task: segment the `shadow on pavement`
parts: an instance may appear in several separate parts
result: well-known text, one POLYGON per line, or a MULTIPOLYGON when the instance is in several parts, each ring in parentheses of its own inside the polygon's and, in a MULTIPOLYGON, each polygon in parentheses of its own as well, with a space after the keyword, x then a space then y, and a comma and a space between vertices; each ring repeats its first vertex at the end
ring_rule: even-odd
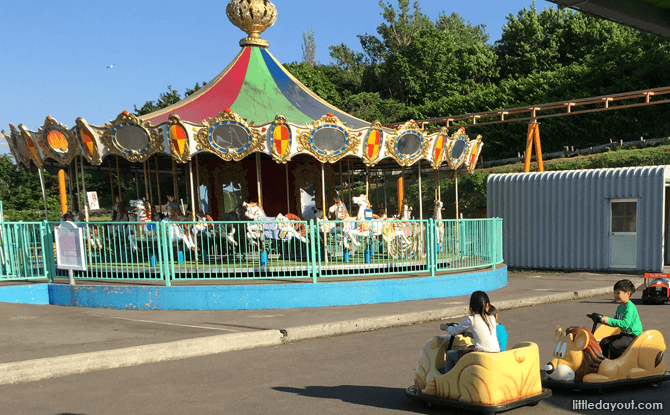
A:
POLYGON ((405 397, 405 389, 372 386, 350 385, 340 385, 338 386, 307 386, 303 388, 287 387, 278 386, 272 389, 282 392, 293 393, 297 395, 314 398, 335 399, 359 405, 369 406, 384 409, 401 409, 416 412, 421 412, 426 413, 426 407, 418 405, 405 397))

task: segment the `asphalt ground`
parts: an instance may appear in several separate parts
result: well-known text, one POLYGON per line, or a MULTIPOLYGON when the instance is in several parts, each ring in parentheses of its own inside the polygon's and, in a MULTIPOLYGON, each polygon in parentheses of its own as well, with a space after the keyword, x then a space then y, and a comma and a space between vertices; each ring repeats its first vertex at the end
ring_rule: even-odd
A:
MULTIPOLYGON (((148 310, 125 310, 0 303, 0 384, 10 384, 97 370, 192 357, 309 339, 452 318, 466 315, 469 299, 467 295, 427 300, 351 306, 291 309, 214 311, 148 310)), ((500 310, 589 297, 610 293, 615 282, 624 278, 631 279, 637 287, 643 284, 642 275, 593 273, 509 272, 507 286, 488 293, 492 303, 500 310)), ((638 298, 642 293, 638 292, 632 298, 638 298)))

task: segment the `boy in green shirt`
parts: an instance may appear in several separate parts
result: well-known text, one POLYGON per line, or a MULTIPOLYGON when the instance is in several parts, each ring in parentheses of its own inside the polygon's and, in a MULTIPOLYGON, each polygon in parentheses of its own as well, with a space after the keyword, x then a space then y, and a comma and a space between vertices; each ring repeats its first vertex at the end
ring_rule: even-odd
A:
POLYGON ((601 323, 614 327, 620 327, 621 334, 606 337, 601 340, 600 345, 604 356, 613 359, 620 357, 626 349, 643 330, 642 325, 636 307, 630 300, 631 294, 635 292, 635 288, 630 280, 626 279, 617 282, 614 286, 614 299, 619 305, 613 318, 604 316, 601 319, 601 323))

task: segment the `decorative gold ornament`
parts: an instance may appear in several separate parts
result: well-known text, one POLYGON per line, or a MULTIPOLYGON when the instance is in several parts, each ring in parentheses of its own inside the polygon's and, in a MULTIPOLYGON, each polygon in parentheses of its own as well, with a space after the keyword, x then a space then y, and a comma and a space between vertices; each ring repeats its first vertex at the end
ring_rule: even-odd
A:
POLYGON ((15 160, 17 164, 22 164, 28 169, 30 162, 27 156, 24 151, 24 147, 21 143, 21 137, 19 131, 12 125, 14 124, 10 124, 10 135, 7 135, 3 129, 2 133, 9 145, 10 151, 15 160))
POLYGON ((23 146, 24 152, 28 157, 37 167, 41 169, 43 165, 42 156, 39 154, 38 141, 33 135, 23 124, 19 124, 20 135, 23 139, 23 146))
POLYGON ((297 152, 307 151, 318 160, 323 163, 334 163, 341 159, 350 153, 355 153, 360 143, 360 139, 352 132, 352 129, 343 124, 338 118, 330 113, 312 122, 312 130, 304 131, 297 137, 298 143, 297 152))
POLYGON ((105 124, 105 130, 102 136, 102 141, 108 153, 120 156, 131 162, 143 162, 147 160, 154 154, 160 151, 164 150, 163 141, 163 137, 153 128, 149 122, 145 122, 135 115, 124 110, 113 122, 105 124))
POLYGON ((449 145, 448 129, 444 126, 439 133, 435 137, 431 157, 431 166, 435 169, 439 169, 443 161, 449 145))
POLYGON ((375 119, 363 141, 362 157, 365 164, 369 166, 373 166, 378 162, 380 154, 381 154, 385 139, 385 134, 379 121, 375 119))
POLYGON ((190 143, 186 127, 185 127, 178 114, 170 114, 168 120, 170 124, 169 128, 167 132, 167 136, 171 152, 172 158, 179 163, 185 163, 191 160, 190 143))
POLYGON ((469 150, 466 165, 467 163, 467 170, 469 173, 473 173, 476 167, 477 162, 482 149, 483 148, 482 137, 481 135, 477 135, 476 139, 470 141, 469 150))
POLYGON ((465 162, 468 151, 469 138, 466 134, 464 128, 460 128, 452 135, 445 155, 448 165, 451 170, 456 170, 465 162))
POLYGON ((247 33, 248 37, 240 40, 239 45, 243 47, 246 46, 257 46, 267 48, 269 44, 266 40, 260 38, 260 34, 265 30, 273 25, 277 18, 277 11, 275 6, 268 0, 231 0, 226 8, 226 13, 229 19, 232 23, 243 31, 247 33))
POLYGON ((274 121, 267 130, 268 142, 271 149, 271 155, 275 161, 286 164, 291 158, 292 137, 291 128, 286 119, 283 115, 277 115, 274 121))
POLYGON ((430 149, 423 137, 424 129, 419 126, 413 119, 396 129, 394 134, 387 139, 385 143, 386 147, 386 152, 401 166, 405 167, 410 166, 422 158, 425 158, 430 149), (416 146, 416 150, 407 152, 406 149, 408 147, 413 150, 416 146))
POLYGON ((102 162, 102 155, 100 149, 99 135, 92 129, 85 119, 79 117, 76 121, 77 126, 76 133, 83 151, 83 153, 88 162, 93 165, 100 165, 102 162))
POLYGON ((46 116, 44 125, 40 128, 38 133, 41 137, 39 143, 44 155, 52 158, 63 165, 69 165, 77 154, 79 153, 76 139, 73 133, 50 116, 46 116))
POLYGON ((240 161, 253 152, 260 152, 265 150, 265 146, 260 131, 250 128, 246 121, 228 108, 211 119, 202 122, 204 127, 200 128, 195 136, 197 143, 197 150, 204 150, 212 153, 227 161, 240 161), (219 128, 223 130, 216 133, 219 128))

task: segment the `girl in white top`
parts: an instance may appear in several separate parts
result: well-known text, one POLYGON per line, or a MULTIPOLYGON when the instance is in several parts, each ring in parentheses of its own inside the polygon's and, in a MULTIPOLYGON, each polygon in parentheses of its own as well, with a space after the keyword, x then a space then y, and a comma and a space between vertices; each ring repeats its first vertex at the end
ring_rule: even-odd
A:
POLYGON ((494 317, 487 314, 490 307, 490 302, 486 293, 482 291, 476 291, 471 295, 470 302, 470 311, 471 315, 465 318, 461 323, 456 326, 444 323, 439 327, 453 336, 469 329, 473 334, 474 340, 474 349, 462 350, 448 350, 445 361, 445 373, 449 371, 463 355, 470 351, 493 352, 499 352, 500 350, 496 334, 496 322, 494 317))

